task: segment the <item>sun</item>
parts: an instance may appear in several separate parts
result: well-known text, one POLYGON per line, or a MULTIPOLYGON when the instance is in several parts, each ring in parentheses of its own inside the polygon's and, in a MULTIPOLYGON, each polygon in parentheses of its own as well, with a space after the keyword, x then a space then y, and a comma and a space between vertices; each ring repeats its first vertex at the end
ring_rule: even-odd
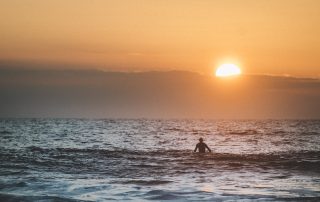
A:
POLYGON ((241 69, 239 67, 234 64, 223 64, 217 68, 215 75, 218 77, 224 77, 240 75, 241 73, 241 69))

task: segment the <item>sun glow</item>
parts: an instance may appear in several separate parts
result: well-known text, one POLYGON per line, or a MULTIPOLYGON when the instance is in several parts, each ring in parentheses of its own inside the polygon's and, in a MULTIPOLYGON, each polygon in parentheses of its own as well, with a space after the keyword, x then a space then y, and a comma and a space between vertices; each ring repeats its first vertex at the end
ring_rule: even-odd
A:
POLYGON ((239 75, 241 74, 241 71, 239 67, 233 64, 223 64, 217 68, 215 75, 218 77, 225 77, 239 75))

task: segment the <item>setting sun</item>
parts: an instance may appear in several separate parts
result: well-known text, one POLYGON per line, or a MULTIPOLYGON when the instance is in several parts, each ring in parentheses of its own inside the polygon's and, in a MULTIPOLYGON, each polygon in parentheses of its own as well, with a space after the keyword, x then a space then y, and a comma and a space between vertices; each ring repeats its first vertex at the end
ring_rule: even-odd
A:
POLYGON ((225 77, 239 75, 241 74, 241 71, 239 67, 233 64, 223 64, 217 68, 215 75, 218 77, 225 77))

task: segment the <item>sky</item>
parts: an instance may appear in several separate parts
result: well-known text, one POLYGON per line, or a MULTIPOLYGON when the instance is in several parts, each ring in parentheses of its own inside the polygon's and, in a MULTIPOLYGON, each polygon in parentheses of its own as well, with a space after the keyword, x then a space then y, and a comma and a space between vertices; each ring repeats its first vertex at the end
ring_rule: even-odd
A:
POLYGON ((320 0, 118 0, 114 1, 104 0, 0 0, 0 117, 136 118, 194 118, 233 119, 320 119, 320 0), (225 63, 239 66, 243 74, 235 77, 219 78, 214 76, 215 69, 225 63))
POLYGON ((320 1, 316 0, 165 0, 158 1, 152 0, 57 0, 53 1, 33 0, 1 0, 0 5, 0 63, 23 66, 36 66, 42 68, 49 68, 97 69, 109 71, 124 71, 179 70, 199 72, 208 75, 212 74, 216 67, 223 63, 234 63, 240 66, 244 74, 290 75, 296 77, 305 77, 320 78, 320 1))

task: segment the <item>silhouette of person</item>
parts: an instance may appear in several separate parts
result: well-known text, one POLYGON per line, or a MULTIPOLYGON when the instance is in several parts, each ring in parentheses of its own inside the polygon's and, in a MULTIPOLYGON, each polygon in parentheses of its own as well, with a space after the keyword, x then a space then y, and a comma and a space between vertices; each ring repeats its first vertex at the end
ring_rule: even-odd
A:
POLYGON ((201 153, 205 153, 205 149, 207 148, 210 153, 211 151, 211 149, 207 146, 208 145, 203 142, 203 138, 199 138, 199 143, 197 143, 196 148, 195 146, 194 152, 196 152, 198 148, 200 154, 201 153))

